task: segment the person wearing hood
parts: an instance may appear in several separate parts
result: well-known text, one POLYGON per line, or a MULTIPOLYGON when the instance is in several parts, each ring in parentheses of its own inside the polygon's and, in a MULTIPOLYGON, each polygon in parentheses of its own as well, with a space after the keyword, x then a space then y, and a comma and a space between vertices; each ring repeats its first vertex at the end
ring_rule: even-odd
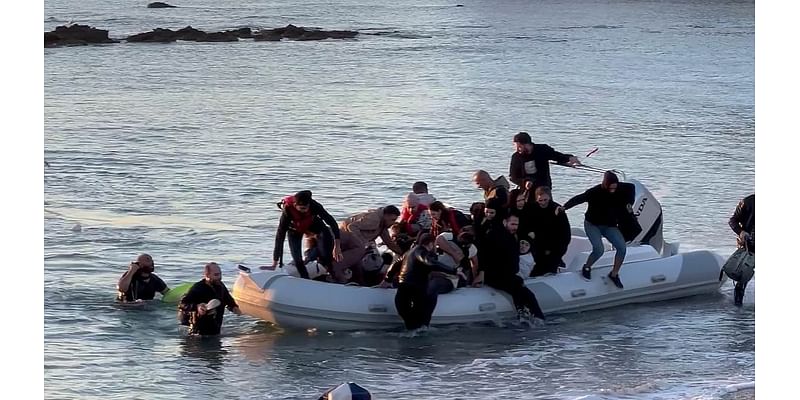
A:
POLYGON ((411 249, 405 256, 398 278, 398 287, 395 297, 396 310, 404 322, 406 329, 413 330, 420 328, 429 324, 433 312, 435 308, 438 294, 431 295, 427 289, 431 271, 438 271, 448 274, 455 274, 455 269, 438 261, 436 257, 434 236, 429 233, 423 233, 420 237, 416 246, 411 249))
POLYGON ((550 160, 554 161, 558 163, 571 166, 580 165, 578 158, 571 154, 560 153, 547 144, 534 144, 530 136, 527 132, 520 132, 513 137, 516 152, 511 157, 509 172, 510 178, 513 183, 531 193, 537 186, 547 186, 552 188, 552 183, 550 173, 550 160))
POLYGON ((432 222, 429 210, 429 204, 423 204, 420 200, 420 196, 426 196, 426 194, 418 195, 410 191, 407 195, 401 207, 400 223, 404 223, 404 227, 408 235, 416 235, 420 232, 425 232, 430 231, 432 222))
POLYGON ((534 193, 535 202, 529 206, 530 217, 533 222, 531 231, 533 235, 532 251, 535 263, 531 276, 540 276, 550 273, 558 273, 558 267, 564 264, 562 259, 571 240, 571 228, 566 213, 559 210, 560 205, 552 200, 550 188, 545 186, 539 186, 534 193))
POLYGON ((602 237, 608 238, 616 251, 612 270, 608 275, 609 279, 621 290, 623 285, 619 277, 619 272, 626 254, 626 242, 618 226, 620 211, 629 207, 627 195, 617 192, 619 181, 618 177, 611 171, 605 171, 602 183, 591 188, 580 194, 573 197, 564 204, 563 209, 568 210, 581 203, 589 203, 585 215, 584 230, 592 245, 593 249, 581 271, 582 276, 586 281, 591 280, 591 267, 603 254, 605 250, 602 241, 602 237))
POLYGON ((473 173, 472 178, 473 183, 480 189, 483 190, 484 196, 484 201, 488 201, 493 198, 497 198, 504 204, 508 203, 510 183, 504 176, 500 176, 496 179, 492 179, 489 173, 483 170, 478 170, 473 173))

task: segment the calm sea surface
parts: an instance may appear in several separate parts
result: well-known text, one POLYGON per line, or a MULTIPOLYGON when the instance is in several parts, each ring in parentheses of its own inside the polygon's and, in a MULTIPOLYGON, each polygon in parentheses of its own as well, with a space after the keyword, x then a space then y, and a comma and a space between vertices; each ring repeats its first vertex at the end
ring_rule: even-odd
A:
MULTIPOLYGON (((185 338, 176 325, 174 308, 155 303, 137 311, 114 306, 114 285, 132 258, 142 251, 155 256, 157 272, 170 286, 200 278, 203 263, 214 260, 224 264, 224 280, 232 287, 235 263, 258 265, 269 262, 278 213, 274 203, 282 196, 308 187, 338 220, 363 209, 399 202, 415 180, 426 180, 434 195, 463 209, 481 196, 470 184, 470 172, 478 168, 507 176, 512 134, 525 129, 536 140, 582 157, 594 147, 601 149, 586 164, 619 169, 646 184, 663 203, 666 240, 680 242, 682 250, 708 248, 728 256, 735 240, 726 222, 740 198, 754 191, 754 3, 749 1, 483 0, 310 1, 306 2, 175 0, 176 9, 146 9, 147 1, 45 0, 44 30, 73 21, 105 29, 118 38, 159 27, 176 29, 188 25, 205 30, 295 25, 369 32, 352 41, 131 44, 45 49, 45 215, 45 397, 53 399, 209 398, 276 399, 311 398, 341 381, 356 381, 380 398, 692 399, 750 398, 754 379, 755 281, 749 285, 743 309, 732 307, 732 286, 726 285, 718 295, 565 316, 557 324, 535 330, 442 328, 412 339, 397 332, 284 333, 252 318, 227 315, 222 337, 207 342, 185 338)), ((600 180, 598 175, 555 167, 555 200, 562 202, 600 180)), ((582 224, 582 207, 569 215, 574 226, 582 224)))

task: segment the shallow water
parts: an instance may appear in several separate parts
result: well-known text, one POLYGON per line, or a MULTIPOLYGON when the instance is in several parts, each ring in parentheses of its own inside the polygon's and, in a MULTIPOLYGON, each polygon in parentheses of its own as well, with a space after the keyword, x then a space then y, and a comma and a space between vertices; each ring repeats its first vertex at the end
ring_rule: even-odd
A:
MULTIPOLYGON (((297 25, 378 33, 349 41, 132 44, 45 49, 45 229, 45 397, 50 398, 311 398, 341 381, 356 381, 381 398, 421 398, 668 399, 749 397, 748 383, 754 381, 754 281, 748 289, 743 309, 732 308, 732 286, 717 295, 561 317, 558 324, 535 330, 487 327, 437 329, 412 339, 399 332, 287 334, 247 317, 227 316, 222 338, 212 341, 187 340, 176 326, 174 308, 154 303, 141 310, 113 306, 114 285, 129 261, 143 250, 156 257, 157 273, 171 285, 198 279, 204 261, 223 262, 225 279, 232 286, 235 263, 262 264, 269 261, 278 214, 274 203, 285 194, 309 187, 338 220, 361 209, 399 202, 414 180, 426 180, 434 195, 464 209, 481 197, 468 181, 474 168, 507 175, 513 133, 526 129, 536 140, 582 157, 594 147, 601 148, 586 164, 622 170, 646 184, 663 203, 666 240, 681 242, 681 250, 707 248, 729 255, 735 242, 726 222, 740 198, 754 190, 754 3, 724 1, 471 1, 422 3, 409 1, 312 3, 251 1, 226 4, 204 0, 165 10, 144 9, 145 3, 49 0, 45 4, 45 30, 72 21, 108 29, 113 38, 161 27, 177 29, 187 25, 206 30, 297 25)), ((599 176, 555 167, 553 173, 555 200, 562 202, 598 181, 599 176)), ((574 227, 582 225, 581 207, 569 214, 574 227)))

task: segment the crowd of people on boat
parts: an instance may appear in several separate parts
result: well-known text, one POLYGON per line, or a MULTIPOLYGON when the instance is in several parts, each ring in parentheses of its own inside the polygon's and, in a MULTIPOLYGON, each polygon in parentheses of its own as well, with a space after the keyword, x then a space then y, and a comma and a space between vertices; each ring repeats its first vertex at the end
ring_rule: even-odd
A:
MULTIPOLYGON (((606 170, 600 183, 560 204, 552 200, 550 162, 573 167, 581 165, 576 156, 559 152, 545 144, 534 144, 527 132, 520 132, 513 137, 514 149, 509 168, 510 183, 504 176, 494 178, 485 170, 476 170, 471 179, 483 193, 483 201, 471 204, 468 214, 450 206, 431 194, 425 181, 414 182, 400 207, 388 205, 356 214, 337 222, 308 189, 283 198, 278 206, 281 210, 274 246, 272 263, 261 269, 274 269, 283 264, 284 243, 288 241, 291 259, 284 267, 293 269, 297 277, 334 283, 397 289, 395 300, 396 309, 409 330, 428 327, 439 295, 464 287, 488 286, 510 294, 520 320, 544 320, 545 316, 534 293, 525 285, 524 279, 559 273, 565 267, 563 259, 571 239, 571 228, 566 211, 582 203, 588 203, 583 228, 593 248, 581 271, 583 279, 591 280, 592 265, 604 254, 603 236, 613 245, 615 256, 608 278, 620 289, 624 287, 619 274, 626 255, 626 244, 642 232, 632 208, 635 194, 633 184, 621 182, 614 172, 606 170), (377 238, 389 251, 378 252, 377 238)), ((179 307, 182 321, 193 333, 219 334, 225 307, 238 314, 240 309, 222 282, 220 266, 213 262, 205 265, 203 278, 182 297, 179 307)), ((151 300, 157 292, 164 294, 170 289, 153 271, 155 264, 149 255, 143 253, 118 282, 119 301, 151 300)), ((742 201, 731 219, 731 227, 740 237, 740 244, 754 249, 754 195, 742 201)), ((736 302, 740 304, 747 281, 736 285, 736 302)))

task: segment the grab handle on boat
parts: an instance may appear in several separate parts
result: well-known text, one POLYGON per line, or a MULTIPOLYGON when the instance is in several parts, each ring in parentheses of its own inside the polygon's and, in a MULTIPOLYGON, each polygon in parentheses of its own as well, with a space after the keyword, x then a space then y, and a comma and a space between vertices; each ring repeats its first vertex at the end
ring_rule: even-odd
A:
POLYGON ((586 291, 583 289, 576 289, 578 290, 574 290, 571 292, 571 296, 574 298, 581 297, 586 295, 586 291))
POLYGON ((651 277, 651 282, 654 283, 662 282, 666 280, 666 277, 662 274, 658 274, 660 275, 655 275, 651 277))
POLYGON ((369 312, 380 312, 385 313, 388 311, 388 307, 384 305, 378 304, 372 304, 374 305, 369 305, 368 310, 369 308, 369 312))

